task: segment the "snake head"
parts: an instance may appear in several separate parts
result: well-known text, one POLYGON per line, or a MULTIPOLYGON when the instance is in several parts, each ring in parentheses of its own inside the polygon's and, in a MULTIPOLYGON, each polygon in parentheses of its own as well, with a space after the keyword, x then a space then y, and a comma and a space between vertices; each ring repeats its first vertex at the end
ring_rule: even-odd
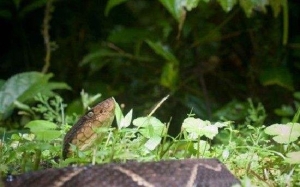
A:
POLYGON ((85 115, 80 118, 77 122, 67 133, 64 139, 63 146, 63 159, 67 158, 71 151, 70 148, 70 144, 77 146, 79 150, 85 150, 93 145, 96 140, 101 139, 101 133, 96 132, 97 129, 103 127, 109 127, 112 123, 114 119, 115 102, 113 98, 108 98, 95 106, 88 111, 85 115))

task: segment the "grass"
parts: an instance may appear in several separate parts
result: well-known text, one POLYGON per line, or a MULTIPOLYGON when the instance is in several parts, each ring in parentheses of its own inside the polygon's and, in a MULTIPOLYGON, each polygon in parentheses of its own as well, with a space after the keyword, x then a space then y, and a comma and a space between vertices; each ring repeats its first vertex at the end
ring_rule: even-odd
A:
MULTIPOLYGON (((182 123, 181 130, 177 137, 170 137, 167 133, 170 123, 161 121, 154 116, 155 112, 166 98, 147 116, 142 116, 132 120, 133 109, 124 115, 117 104, 116 111, 116 127, 103 128, 99 129, 104 136, 101 142, 97 143, 91 150, 81 151, 72 146, 74 155, 65 160, 61 160, 61 153, 63 137, 75 121, 75 116, 66 116, 64 112, 65 105, 60 97, 48 98, 40 95, 35 99, 41 103, 34 108, 28 107, 22 112, 38 116, 43 119, 31 120, 26 126, 31 130, 26 132, 3 133, 0 143, 0 171, 2 176, 8 173, 17 174, 49 167, 65 167, 71 163, 84 164, 92 163, 123 162, 128 160, 153 161, 172 159, 197 158, 217 158, 226 165, 231 172, 241 180, 243 186, 300 186, 300 149, 299 144, 300 124, 296 123, 299 118, 300 112, 298 111, 290 123, 269 125, 266 127, 264 123, 266 116, 263 106, 259 103, 256 107, 249 99, 248 115, 242 124, 236 124, 231 121, 225 121, 213 122, 202 120, 190 113, 182 123)), ((89 97, 86 93, 82 93, 82 100, 86 108, 100 96, 89 97)))

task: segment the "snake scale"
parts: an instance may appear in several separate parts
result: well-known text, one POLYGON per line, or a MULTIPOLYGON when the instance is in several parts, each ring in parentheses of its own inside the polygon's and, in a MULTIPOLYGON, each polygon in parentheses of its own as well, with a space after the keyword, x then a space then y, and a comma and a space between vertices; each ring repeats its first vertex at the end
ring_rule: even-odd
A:
MULTIPOLYGON (((236 184, 240 185, 239 180, 233 176, 223 163, 216 159, 186 159, 182 160, 175 160, 152 162, 138 162, 116 163, 102 164, 90 166, 68 167, 57 169, 53 168, 40 171, 26 173, 21 175, 11 177, 2 180, 4 187, 85 187, 133 187, 137 186, 146 187, 165 187, 169 186, 188 187, 229 187, 236 184)), ((65 160, 72 152, 70 148, 70 144, 76 145, 79 150, 84 150, 92 146, 102 136, 95 132, 95 128, 106 126, 110 126, 113 120, 114 116, 115 103, 113 98, 108 98, 91 109, 82 117, 78 121, 69 131, 66 135, 64 139, 62 155, 65 160)))

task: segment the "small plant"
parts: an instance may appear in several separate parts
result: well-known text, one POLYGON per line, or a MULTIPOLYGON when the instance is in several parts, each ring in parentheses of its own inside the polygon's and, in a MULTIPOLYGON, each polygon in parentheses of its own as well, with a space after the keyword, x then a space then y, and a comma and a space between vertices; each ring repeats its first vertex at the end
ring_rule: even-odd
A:
MULTIPOLYGON (((231 121, 217 122, 205 121, 190 114, 183 120, 181 130, 177 137, 170 137, 167 132, 171 125, 171 122, 164 123, 153 115, 167 97, 162 100, 147 116, 143 116, 133 119, 133 108, 125 115, 116 101, 115 104, 116 126, 96 129, 96 132, 103 134, 102 141, 98 142, 96 147, 90 150, 79 151, 76 146, 70 146, 74 154, 65 160, 60 159, 63 137, 75 120, 66 120, 69 116, 64 117, 64 105, 61 98, 49 98, 42 96, 35 97, 41 103, 31 108, 36 115, 43 114, 44 119, 30 121, 26 126, 31 130, 25 133, 15 133, 0 141, 0 170, 2 174, 9 172, 14 174, 26 172, 30 170, 43 169, 40 167, 64 167, 72 163, 80 164, 113 162, 123 162, 130 160, 145 161, 167 159, 202 158, 217 158, 226 164, 233 174, 241 178, 243 186, 292 186, 300 183, 299 170, 299 146, 300 124, 293 122, 285 124, 276 124, 266 127, 263 122, 266 116, 263 106, 259 103, 256 107, 249 99, 248 116, 243 124, 235 124, 231 121)), ((100 95, 92 96, 82 92, 82 101, 86 103, 85 108, 98 99, 100 95)), ((299 110, 294 117, 294 121, 298 121, 300 114, 299 110)))

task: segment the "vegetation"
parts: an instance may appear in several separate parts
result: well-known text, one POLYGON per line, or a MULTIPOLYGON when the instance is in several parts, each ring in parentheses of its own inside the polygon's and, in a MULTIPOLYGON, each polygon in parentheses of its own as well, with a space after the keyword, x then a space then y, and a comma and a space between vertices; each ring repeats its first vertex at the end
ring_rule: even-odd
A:
POLYGON ((257 1, 229 0, 210 1, 206 0, 167 0, 149 1, 145 0, 71 1, 38 0, 26 1, 7 1, 0 2, 0 19, 5 36, 1 53, 0 110, 0 176, 9 173, 17 174, 49 167, 64 167, 71 163, 84 164, 88 163, 121 162, 132 159, 141 161, 167 159, 215 157, 221 160, 242 181, 244 186, 300 186, 300 166, 299 81, 299 25, 289 30, 289 25, 299 22, 298 12, 300 7, 298 1, 276 0, 257 1), (71 158, 60 160, 63 137, 84 111, 98 102, 100 97, 105 98, 112 96, 121 104, 116 110, 116 123, 110 128, 100 129, 106 132, 103 141, 91 150, 79 151, 72 147, 75 153, 71 158))

